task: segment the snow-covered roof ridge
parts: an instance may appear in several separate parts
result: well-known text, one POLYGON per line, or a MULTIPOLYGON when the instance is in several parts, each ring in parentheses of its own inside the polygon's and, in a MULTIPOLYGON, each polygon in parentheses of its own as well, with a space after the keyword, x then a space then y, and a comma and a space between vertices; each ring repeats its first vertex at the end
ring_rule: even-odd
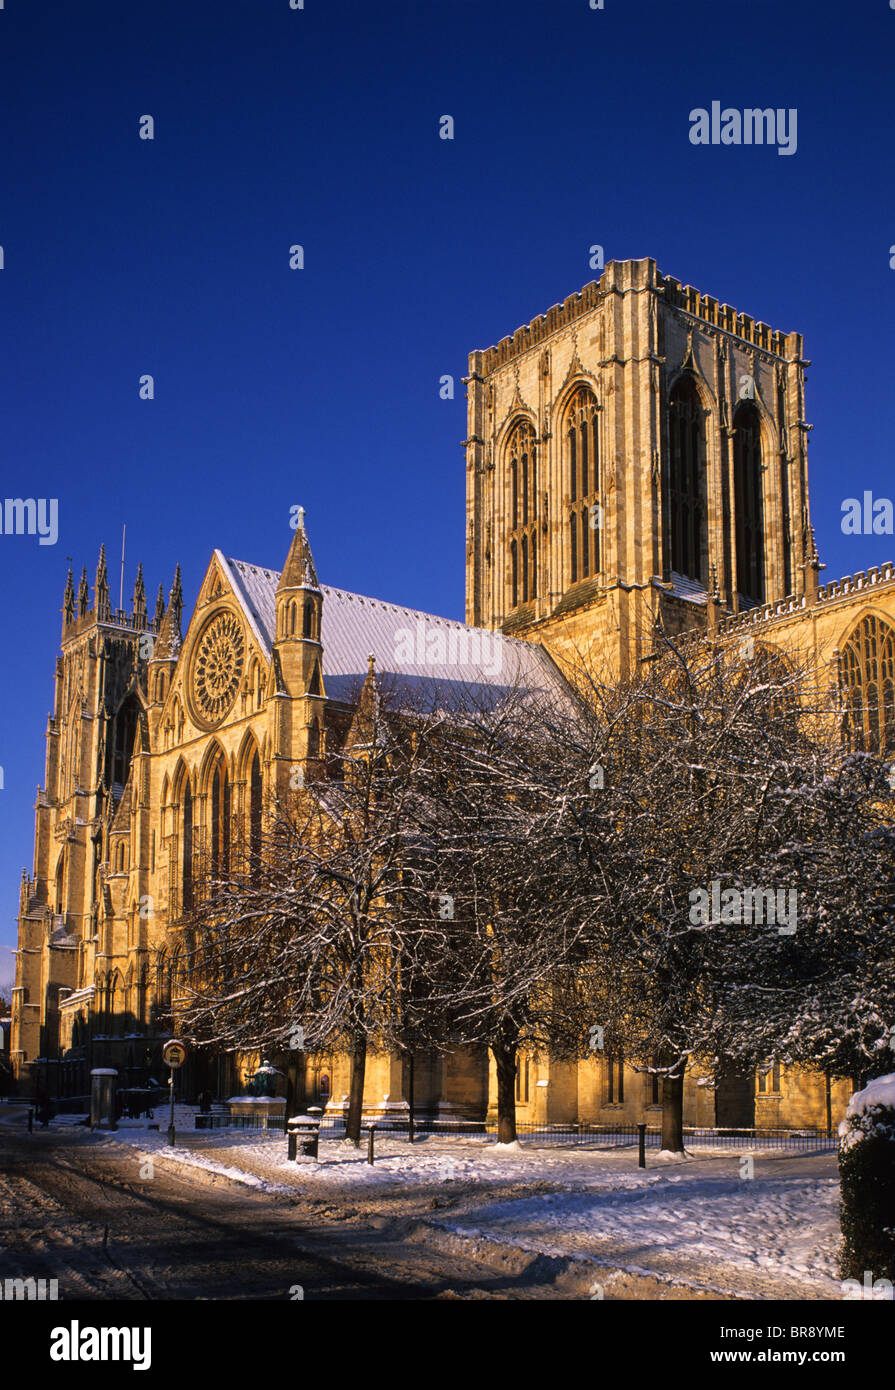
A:
MULTIPOLYGON (((324 682, 331 699, 353 701, 367 673, 369 654, 375 655, 378 677, 397 677, 428 689, 465 687, 506 688, 518 685, 528 689, 562 689, 563 681, 547 653, 538 645, 451 619, 328 585, 320 585, 324 600, 321 634, 324 682)), ((231 557, 219 557, 263 651, 270 659, 276 635, 276 596, 280 572, 231 557)))

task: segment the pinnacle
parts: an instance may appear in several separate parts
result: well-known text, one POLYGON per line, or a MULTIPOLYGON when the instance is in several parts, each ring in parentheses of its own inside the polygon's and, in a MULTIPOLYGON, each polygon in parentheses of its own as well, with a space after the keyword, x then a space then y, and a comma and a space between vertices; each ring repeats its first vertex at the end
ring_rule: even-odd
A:
POLYGON ((304 523, 304 509, 299 508, 297 528, 278 585, 278 593, 288 589, 303 588, 319 589, 319 583, 307 534, 304 523))

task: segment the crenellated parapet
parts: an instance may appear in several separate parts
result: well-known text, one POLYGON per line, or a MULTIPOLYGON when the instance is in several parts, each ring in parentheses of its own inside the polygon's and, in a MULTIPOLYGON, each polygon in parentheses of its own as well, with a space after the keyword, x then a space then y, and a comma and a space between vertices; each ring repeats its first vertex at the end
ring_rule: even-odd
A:
POLYGON ((718 299, 659 271, 654 260, 645 257, 642 261, 609 261, 599 281, 592 281, 488 348, 470 355, 470 372, 484 376, 550 338, 553 334, 568 328, 594 309, 610 294, 646 290, 655 291, 667 304, 770 355, 791 360, 802 360, 803 339, 801 334, 780 331, 718 299))

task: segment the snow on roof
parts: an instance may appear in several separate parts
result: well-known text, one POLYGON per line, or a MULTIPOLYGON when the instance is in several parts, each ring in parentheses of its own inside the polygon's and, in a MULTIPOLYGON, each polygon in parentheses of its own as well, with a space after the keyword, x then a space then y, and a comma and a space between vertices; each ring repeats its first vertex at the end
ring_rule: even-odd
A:
MULTIPOLYGON (((437 690, 440 703, 450 703, 451 692, 494 693, 514 687, 563 694, 565 685, 547 653, 539 646, 489 630, 469 627, 465 624, 322 584, 323 604, 322 631, 324 687, 329 698, 354 705, 367 672, 369 654, 375 657, 377 675, 383 684, 398 690, 408 701, 417 693, 431 696, 437 690)), ((280 573, 216 553, 268 659, 275 639, 276 595, 280 573)))
POLYGON ((701 604, 707 604, 707 591, 705 585, 696 580, 673 571, 671 577, 672 592, 676 597, 701 604))

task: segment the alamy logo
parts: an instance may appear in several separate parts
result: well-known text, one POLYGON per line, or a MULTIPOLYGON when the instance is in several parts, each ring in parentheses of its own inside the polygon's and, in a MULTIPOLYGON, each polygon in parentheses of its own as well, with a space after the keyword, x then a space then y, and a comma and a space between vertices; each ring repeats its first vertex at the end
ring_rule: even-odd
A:
POLYGON ((489 676, 497 675, 502 670, 503 644, 500 634, 483 630, 430 624, 419 618, 415 628, 399 628, 394 635, 394 658, 396 662, 429 666, 470 666, 489 676))
POLYGON ((151 1365, 151 1327, 103 1327, 81 1326, 78 1321, 72 1320, 68 1327, 60 1326, 51 1330, 50 1357, 52 1361, 132 1361, 134 1371, 148 1370, 151 1365))
POLYGON ((850 1301, 859 1300, 869 1300, 874 1301, 895 1299, 895 1287, 890 1279, 884 1278, 874 1279, 872 1271, 864 1271, 863 1285, 856 1279, 849 1279, 842 1282, 840 1287, 845 1298, 850 1301))
POLYGON ((703 888, 692 889, 688 895, 690 904, 689 918, 690 924, 706 926, 737 924, 744 925, 778 925, 778 935, 792 935, 796 929, 798 913, 797 890, 754 888, 741 889, 729 888, 722 890, 720 880, 710 883, 710 892, 703 888))
POLYGON ((698 107, 690 111, 690 143, 694 145, 776 145, 778 155, 794 155, 797 150, 797 108, 768 108, 722 109, 720 101, 712 101, 710 110, 698 107))
POLYGON ((893 535, 893 501, 884 497, 874 498, 872 491, 865 490, 862 499, 852 497, 844 499, 841 505, 842 516, 841 523, 841 530, 844 534, 861 535, 893 535))
POLYGON ((5 498, 0 516, 0 529, 4 535, 39 535, 39 545, 55 545, 58 538, 58 499, 5 498))
POLYGON ((6 1278, 0 1285, 0 1297, 5 1301, 59 1301, 58 1279, 37 1279, 29 1277, 27 1278, 6 1278))

